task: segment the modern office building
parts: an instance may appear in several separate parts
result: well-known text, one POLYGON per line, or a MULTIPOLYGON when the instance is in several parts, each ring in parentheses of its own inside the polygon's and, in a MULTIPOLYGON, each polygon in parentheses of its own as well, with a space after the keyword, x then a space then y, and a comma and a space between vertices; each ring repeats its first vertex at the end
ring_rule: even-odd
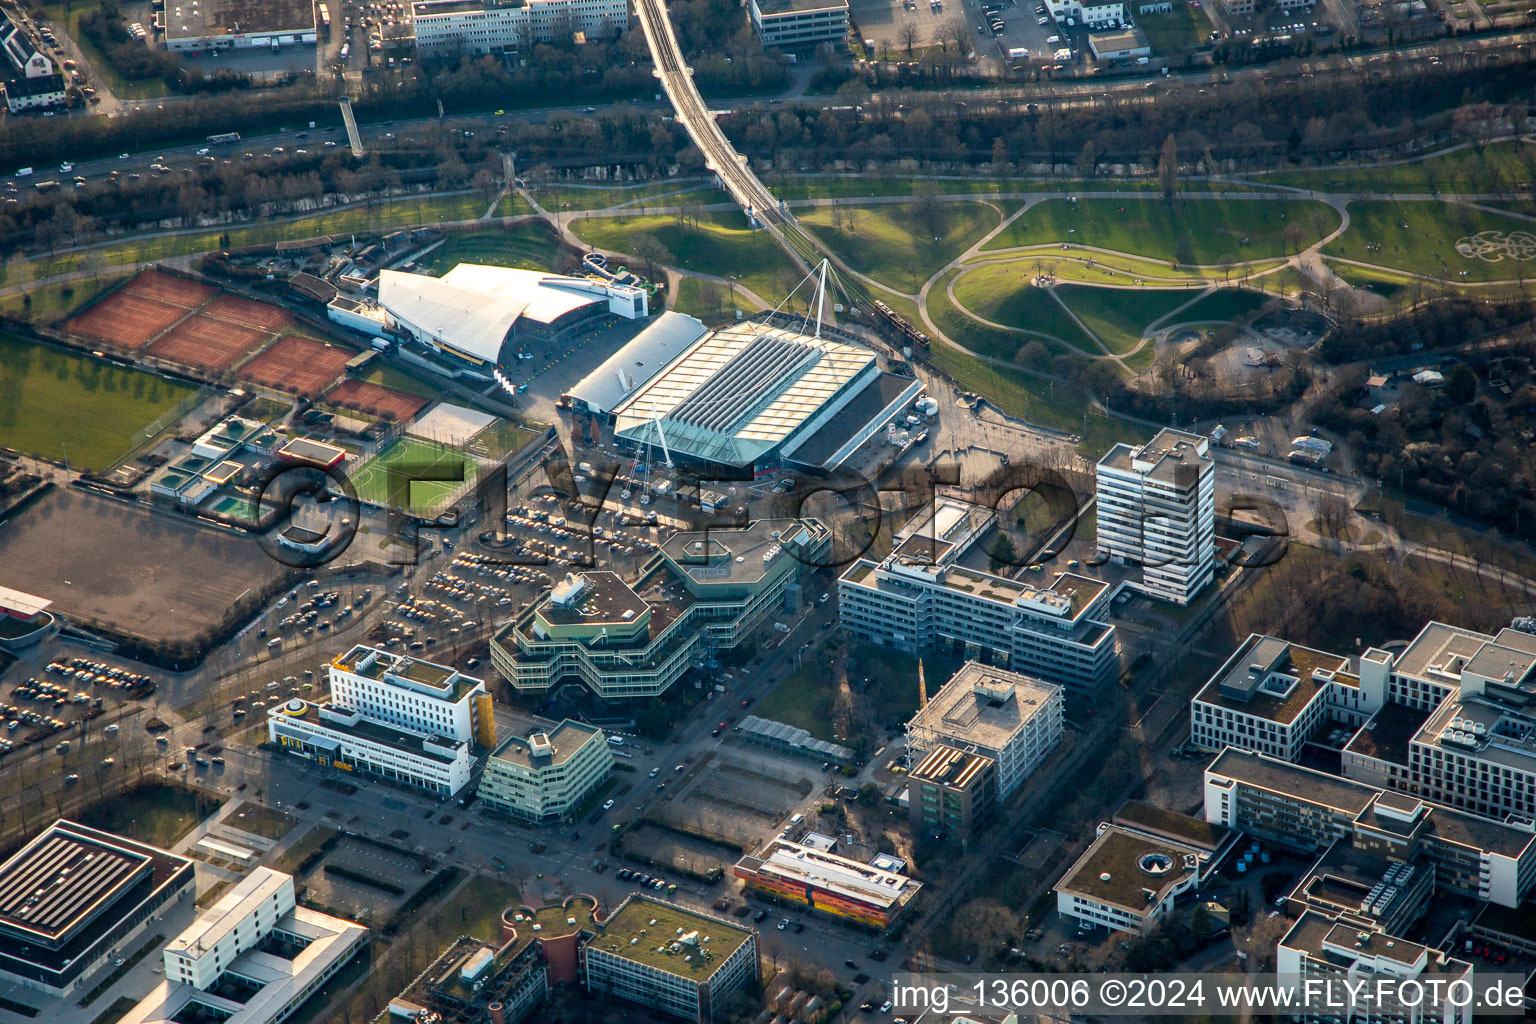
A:
POLYGON ((1138 801, 1128 801, 1109 822, 1101 823, 1095 840, 1054 887, 1059 915, 1093 927, 1147 933, 1169 917, 1179 897, 1205 883, 1242 837, 1233 830, 1138 801))
POLYGON ((597 920, 595 933, 584 946, 582 978, 585 990, 700 1024, 710 1024, 722 1016, 725 1003, 733 993, 756 985, 760 977, 756 933, 725 921, 636 893, 605 918, 597 920))
POLYGON ((58 820, 0 865, 0 980, 61 999, 73 997, 82 982, 129 946, 171 902, 195 897, 194 861, 150 846, 64 820, 58 820))
POLYGON ((1536 820, 1536 635, 1507 627, 1492 635, 1432 621, 1399 652, 1370 648, 1354 658, 1304 648, 1273 637, 1249 636, 1190 705, 1192 743, 1211 752, 1233 746, 1296 762, 1307 743, 1321 741, 1342 750, 1342 773, 1350 779, 1497 819, 1536 820), (1335 744, 1319 733, 1325 727, 1345 737, 1335 744))
POLYGON ((443 1020, 473 1020, 515 1024, 527 1018, 548 997, 549 981, 545 958, 539 943, 521 939, 515 933, 498 944, 490 944, 469 936, 460 937, 397 997, 388 1003, 388 1021, 431 1020, 429 1014, 436 1014, 443 1020))
POLYGON ((1184 606, 1213 579, 1215 546, 1214 465, 1207 437, 1164 428, 1145 445, 1116 444, 1097 464, 1097 534, 1100 551, 1121 562, 1142 565, 1142 579, 1133 586, 1156 598, 1184 606))
POLYGON ((1358 728, 1386 701, 1385 675, 1368 653, 1356 670, 1347 658, 1297 645, 1276 637, 1249 635, 1191 702, 1191 744, 1215 753, 1230 745, 1295 762, 1326 721, 1358 728))
POLYGON ((346 771, 365 771, 448 798, 469 784, 477 747, 495 746, 495 725, 491 697, 481 680, 424 660, 359 644, 328 664, 331 700, 320 704, 296 697, 268 709, 269 741, 288 751, 346 771))
POLYGON ((1377 652, 1390 699, 1343 751, 1343 772, 1348 777, 1494 818, 1528 822, 1536 819, 1536 635, 1506 627, 1495 636, 1431 621, 1401 653, 1377 652))
POLYGON ((996 762, 993 758, 939 744, 908 771, 909 817, 914 834, 931 836, 952 834, 963 838, 971 837, 992 819, 997 803, 996 762))
MULTIPOLYGON (((1452 983, 1473 981, 1473 965, 1437 949, 1389 933, 1360 928, 1357 924, 1312 910, 1303 913, 1277 945, 1276 983, 1299 993, 1314 992, 1308 1011, 1289 1019, 1313 1022, 1347 1020, 1356 1024, 1465 1024, 1473 1019, 1470 1007, 1435 1006, 1433 993, 1425 1005, 1390 1006, 1364 1000, 1352 1006, 1347 1003, 1350 986, 1358 993, 1368 987, 1374 992, 1383 991, 1376 983, 1397 984, 1417 982, 1429 993, 1445 992, 1452 983), (1328 986, 1329 998, 1335 1005, 1324 1005, 1321 986, 1328 986)), ((1403 992, 1416 991, 1405 984, 1403 992)))
POLYGON ((627 31, 629 19, 628 0, 529 0, 520 3, 503 0, 422 0, 411 5, 416 45, 422 54, 439 55, 447 53, 528 53, 535 44, 570 43, 580 32, 588 39, 610 39, 627 31))
POLYGON ((257 867, 219 898, 163 950, 164 979, 118 1022, 122 1024, 175 1024, 186 1021, 217 1020, 232 1024, 279 1024, 340 970, 369 939, 366 927, 296 905, 293 877, 266 867, 257 867))
POLYGON ((807 568, 823 563, 830 546, 830 533, 816 520, 760 520, 745 529, 679 533, 669 537, 631 585, 613 571, 574 571, 494 635, 490 644, 492 664, 520 692, 545 692, 566 682, 581 682, 600 697, 618 699, 659 696, 691 667, 701 665, 718 650, 734 648, 783 608, 785 590, 807 568))
POLYGON ((740 859, 733 872, 757 893, 880 930, 892 926, 920 890, 923 884, 903 874, 777 838, 759 852, 740 859))
POLYGON ((749 18, 764 47, 812 47, 823 42, 839 45, 845 42, 850 29, 848 0, 748 0, 749 18))
MULTIPOLYGON (((1265 755, 1228 747, 1205 769, 1205 817, 1209 821, 1297 851, 1317 853, 1342 840, 1385 861, 1404 863, 1433 873, 1436 889, 1513 908, 1536 884, 1536 836, 1529 827, 1504 823, 1299 766, 1265 755)), ((1383 888, 1370 897, 1370 911, 1378 899, 1391 896, 1383 888)))
POLYGON ((1054 887, 1060 916, 1113 931, 1131 931, 1146 933, 1168 918, 1178 896, 1199 886, 1203 878, 1200 858, 1195 850, 1169 840, 1152 838, 1112 825, 1102 825, 1093 843, 1054 887))
POLYGON ((1006 800, 1059 743, 1063 732, 1063 687, 972 661, 962 666, 926 703, 906 725, 912 763, 916 764, 944 746, 989 758, 995 763, 996 799, 1006 800))
POLYGON ((526 737, 512 736, 502 741, 489 755, 478 786, 478 797, 486 806, 520 819, 539 823, 566 820, 611 773, 614 761, 609 743, 601 729, 568 719, 547 731, 537 731, 526 737))
POLYGON ((911 534, 898 534, 895 549, 884 560, 857 559, 838 577, 840 621, 845 632, 868 643, 916 654, 934 651, 1022 672, 1091 697, 1118 675, 1117 631, 1107 620, 1112 592, 1106 583, 1072 573, 1058 573, 1040 587, 958 565, 959 558, 983 531, 985 517, 971 516, 959 503, 949 502, 911 534))

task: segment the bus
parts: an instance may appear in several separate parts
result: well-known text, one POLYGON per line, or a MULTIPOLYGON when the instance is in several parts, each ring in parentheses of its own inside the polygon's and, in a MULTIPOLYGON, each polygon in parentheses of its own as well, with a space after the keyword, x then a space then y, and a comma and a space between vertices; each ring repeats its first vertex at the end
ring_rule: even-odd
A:
POLYGON ((328 30, 331 24, 330 15, 327 4, 322 3, 318 5, 319 14, 322 26, 328 30))
POLYGON ((234 144, 241 141, 241 135, 237 132, 231 132, 211 135, 207 137, 207 141, 211 144, 234 144))

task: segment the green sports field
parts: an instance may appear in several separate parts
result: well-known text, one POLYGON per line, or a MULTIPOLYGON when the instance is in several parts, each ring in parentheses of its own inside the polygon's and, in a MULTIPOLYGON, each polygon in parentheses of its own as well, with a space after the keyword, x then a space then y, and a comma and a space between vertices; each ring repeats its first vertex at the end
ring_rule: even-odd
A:
POLYGON ((111 466, 135 447, 144 428, 196 390, 190 386, 170 382, 153 375, 47 347, 15 336, 0 334, 0 445, 58 461, 66 457, 75 469, 103 470, 111 466))
POLYGON ((475 478, 478 466, 473 459, 459 451, 414 438, 406 437, 398 440, 349 474, 359 500, 403 510, 424 518, 434 517, 444 511, 451 499, 475 478), (425 479, 421 477, 449 477, 447 480, 425 479))

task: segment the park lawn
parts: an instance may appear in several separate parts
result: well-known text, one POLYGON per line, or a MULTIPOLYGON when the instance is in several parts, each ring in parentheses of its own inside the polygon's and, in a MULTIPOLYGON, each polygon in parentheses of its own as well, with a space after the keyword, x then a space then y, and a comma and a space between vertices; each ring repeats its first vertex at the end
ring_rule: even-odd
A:
POLYGON ((1156 360, 1156 346, 1150 343, 1145 346, 1124 356, 1121 361, 1134 374, 1141 374, 1150 368, 1156 360))
POLYGON ((1119 288, 1113 289, 1069 284, 1056 286, 1055 293, 1112 352, 1123 355, 1138 346, 1146 327, 1189 301, 1198 293, 1192 290, 1138 290, 1119 288))
MULTIPOLYGON (((1134 180, 1059 177, 1048 179, 944 178, 927 179, 938 192, 954 195, 974 195, 979 198, 1026 192, 1069 193, 1082 190, 1102 191, 1153 192, 1161 187, 1156 181, 1148 179, 1134 180)), ((821 175, 769 176, 763 179, 775 197, 788 201, 837 198, 851 199, 911 195, 914 179, 907 177, 881 177, 821 175)), ((1256 190, 1251 184, 1201 183, 1200 190, 1211 192, 1247 192, 1256 190)))
POLYGON ((553 228, 544 221, 518 223, 509 227, 494 226, 450 232, 442 244, 420 261, 425 271, 439 277, 460 263, 476 263, 528 270, 551 271, 556 269, 551 258, 559 253, 559 239, 553 228))
POLYGON ((360 500, 393 508, 404 509, 418 516, 431 517, 442 512, 450 497, 475 478, 477 466, 474 460, 459 451, 411 437, 403 437, 353 471, 350 478, 360 500))
POLYGON ((585 218, 572 223, 575 234, 596 247, 626 253, 637 235, 648 234, 657 239, 670 255, 669 259, 659 261, 686 271, 725 277, 734 277, 766 302, 777 305, 800 280, 801 275, 771 235, 764 231, 750 229, 743 214, 736 212, 703 214, 696 225, 683 226, 675 216, 661 215, 585 218))
POLYGON ((533 215, 535 211, 530 203, 520 194, 516 192, 509 192, 501 197, 494 212, 495 216, 505 217, 528 216, 533 215))
POLYGON ((432 400, 440 396, 438 389, 401 368, 388 363, 376 360, 368 373, 362 376, 360 380, 432 400))
MULTIPOLYGON (((904 723, 918 710, 920 702, 917 666, 918 657, 865 643, 852 643, 849 648, 850 682, 864 704, 871 709, 876 718, 889 724, 904 723), (862 689, 866 679, 869 685, 862 689)), ((928 692, 933 695, 963 664, 962 660, 931 652, 921 655, 928 692)))
MULTIPOLYGON (((1097 355, 1101 351, 1051 296, 1048 290, 1036 287, 1027 279, 1033 270, 1032 264, 1010 263, 989 265, 965 269, 955 281, 955 297, 965 311, 1002 325, 1018 328, 1050 337, 1087 353, 1097 355)), ((934 297, 941 291, 937 282, 929 293, 931 315, 934 297)), ((989 353, 1005 359, 1012 357, 1013 351, 993 351, 989 353)), ((1015 336, 1015 349, 1030 339, 1026 336, 1015 336)), ((975 349, 960 336, 955 339, 975 349)))
POLYGON ((1139 13, 1136 18, 1136 24, 1145 33, 1154 53, 1163 56, 1180 54, 1204 45, 1212 30, 1211 22, 1202 9, 1192 7, 1183 0, 1174 0, 1172 11, 1165 13, 1139 13))
POLYGON ((1172 320, 1177 323, 1216 322, 1226 323, 1260 310, 1268 300, 1264 295, 1248 290, 1236 288, 1226 288, 1209 292, 1178 313, 1172 320))
MULTIPOLYGON (((404 198, 368 206, 357 206, 289 219, 283 218, 228 230, 229 248, 353 231, 391 230, 441 222, 477 218, 484 209, 484 199, 477 193, 464 192, 446 196, 404 198)), ((39 279, 75 272, 86 250, 99 253, 107 266, 153 262, 177 256, 214 251, 225 248, 222 231, 190 231, 151 237, 137 237, 54 256, 38 256, 30 260, 39 279)))
POLYGON ((1177 260, 1180 264, 1218 265, 1228 258, 1239 261, 1271 258, 1289 253, 1293 247, 1282 235, 1286 228, 1294 225, 1300 230, 1295 246, 1303 249, 1336 228, 1340 220, 1332 208, 1318 201, 1270 199, 1255 200, 1177 198, 1171 205, 1160 199, 1142 198, 1084 200, 1076 203, 1053 199, 1035 205, 985 245, 988 251, 1050 243, 1072 243, 1157 259, 1177 260))
POLYGON ((73 469, 105 470, 136 446, 145 427, 196 390, 138 370, 68 353, 10 335, 0 334, 0 445, 58 461, 66 456, 73 469))
POLYGON ((1469 148, 1409 163, 1388 165, 1347 165, 1261 175, 1258 180, 1323 191, 1401 193, 1512 191, 1515 185, 1536 180, 1536 145, 1527 142, 1517 145, 1510 141, 1484 147, 1481 151, 1469 148))
POLYGON ((709 282, 693 276, 683 275, 679 277, 678 287, 672 309, 693 316, 707 323, 712 324, 734 319, 734 313, 730 308, 729 289, 714 282, 709 282))
POLYGON ((1443 275, 1450 283, 1514 280, 1532 276, 1536 263, 1505 258, 1495 260, 1463 255, 1456 250, 1457 241, 1485 231, 1530 233, 1535 226, 1531 222, 1454 203, 1430 201, 1361 200, 1349 203, 1350 229, 1323 249, 1324 254, 1440 279, 1443 275))
POLYGON ((169 849, 198 824, 219 808, 221 800, 205 791, 162 783, 148 783, 86 808, 76 820, 89 827, 120 834, 163 849, 169 849))
POLYGON ((916 294, 923 281, 944 267, 1000 223, 1002 217, 997 208, 984 202, 945 202, 934 204, 934 224, 925 226, 916 204, 887 204, 870 206, 820 207, 803 213, 798 221, 820 241, 841 256, 850 268, 898 289, 916 294), (846 230, 838 219, 852 214, 852 231, 846 230))
POLYGON ((551 215, 562 209, 573 211, 605 210, 618 205, 656 196, 667 196, 679 202, 708 202, 729 201, 725 194, 714 188, 712 178, 690 177, 649 182, 613 185, 557 184, 538 186, 531 190, 535 199, 551 215))
POLYGON ((963 388, 982 395, 1007 414, 1041 426, 1079 436, 1078 451, 1085 456, 1096 459, 1119 441, 1141 441, 1151 436, 1151 431, 1141 424, 1110 416, 1089 405, 1083 392, 1069 384, 1049 381, 1013 368, 984 363, 936 339, 933 344, 933 363, 957 380, 963 388))
POLYGON ((518 886, 484 875, 473 875, 435 914, 443 935, 468 935, 485 941, 499 944, 502 940, 501 915, 506 909, 521 906, 522 897, 518 886))
POLYGON ((1409 297, 1415 283, 1413 279, 1385 271, 1338 261, 1328 261, 1328 267, 1339 277, 1355 288, 1367 290, 1390 301, 1400 301, 1409 297))
MULTIPOLYGON (((1044 346, 1048 357, 1062 354, 1072 350, 1056 339, 1043 334, 1005 330, 982 323, 964 309, 952 302, 945 288, 945 283, 955 278, 953 272, 936 282, 929 292, 926 309, 935 326, 960 345, 985 357, 1011 363, 1015 360, 1023 347, 1033 341, 1044 346)), ((1048 373, 1049 366, 1028 367, 1048 373)), ((1091 345, 1090 340, 1083 336, 1083 345, 1091 345)), ((1061 313, 1058 306, 1054 312, 1061 313)))
POLYGON ((94 281, 77 280, 30 286, 25 293, 18 292, 0 298, 0 311, 7 315, 40 323, 50 323, 64 320, 85 298, 110 288, 127 275, 117 273, 105 275, 94 281), (30 295, 31 303, 25 302, 25 295, 30 295))
POLYGON ((797 669, 778 684, 776 688, 752 708, 752 714, 760 718, 781 722, 803 729, 820 739, 834 741, 832 719, 835 708, 836 690, 830 683, 826 667, 818 663, 809 663, 797 669))

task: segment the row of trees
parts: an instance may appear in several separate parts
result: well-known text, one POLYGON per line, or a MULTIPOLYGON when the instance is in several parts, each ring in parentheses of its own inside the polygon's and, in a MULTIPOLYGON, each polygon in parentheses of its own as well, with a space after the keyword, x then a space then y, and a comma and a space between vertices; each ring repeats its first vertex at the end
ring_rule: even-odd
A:
POLYGON ((1527 339, 1508 343, 1496 351, 1465 354, 1465 362, 1447 371, 1446 386, 1435 390, 1405 384, 1389 401, 1393 408, 1378 415, 1369 411, 1379 399, 1367 390, 1363 367, 1344 373, 1315 410, 1316 422, 1341 436, 1361 473, 1409 494, 1518 536, 1536 537, 1536 471, 1524 439, 1536 434, 1536 380, 1532 380, 1531 361, 1536 355, 1536 344, 1527 339), (1479 382, 1497 376, 1510 389, 1508 394, 1479 382))
POLYGON ((1536 302, 1525 300, 1513 302, 1495 302, 1472 298, 1452 297, 1436 301, 1408 315, 1385 320, 1353 320, 1343 323, 1320 343, 1318 351, 1324 361, 1336 364, 1458 345, 1502 332, 1536 318, 1536 302))

